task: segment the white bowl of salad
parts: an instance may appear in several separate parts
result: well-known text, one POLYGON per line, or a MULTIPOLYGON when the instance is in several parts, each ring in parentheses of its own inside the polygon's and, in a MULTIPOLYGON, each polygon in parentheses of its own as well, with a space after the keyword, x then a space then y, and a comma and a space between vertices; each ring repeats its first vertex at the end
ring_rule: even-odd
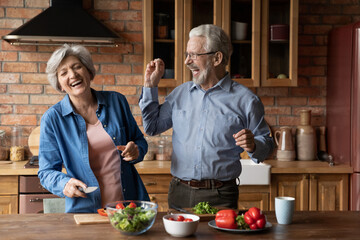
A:
POLYGON ((126 235, 139 235, 145 232, 151 228, 155 221, 157 213, 158 206, 156 203, 145 201, 133 201, 119 201, 112 203, 106 204, 106 211, 110 222, 113 227, 120 232, 126 235))

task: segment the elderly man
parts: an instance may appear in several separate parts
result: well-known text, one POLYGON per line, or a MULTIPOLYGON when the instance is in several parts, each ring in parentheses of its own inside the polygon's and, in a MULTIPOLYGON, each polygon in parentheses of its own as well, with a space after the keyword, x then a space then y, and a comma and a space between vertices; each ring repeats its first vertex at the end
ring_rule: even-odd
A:
POLYGON ((214 25, 200 25, 190 31, 186 54, 185 65, 192 71, 193 81, 184 83, 173 90, 166 98, 164 103, 160 105, 158 101, 158 84, 164 72, 164 62, 160 59, 156 59, 148 63, 146 70, 143 91, 139 104, 142 111, 145 132, 150 135, 156 135, 173 127, 173 134, 172 138, 173 150, 171 161, 171 173, 173 177, 169 189, 168 202, 170 207, 192 207, 198 203, 205 201, 214 206, 223 206, 237 209, 238 189, 236 180, 241 172, 241 164, 238 156, 245 150, 255 163, 260 163, 272 152, 274 146, 269 127, 264 118, 264 108, 259 98, 244 86, 233 81, 226 70, 232 51, 230 39, 221 28, 214 25))

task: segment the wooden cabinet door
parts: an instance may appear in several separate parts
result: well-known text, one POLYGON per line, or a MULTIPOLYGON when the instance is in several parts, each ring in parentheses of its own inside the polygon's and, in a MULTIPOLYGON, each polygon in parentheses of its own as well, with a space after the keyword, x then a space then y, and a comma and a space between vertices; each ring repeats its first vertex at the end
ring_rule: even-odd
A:
POLYGON ((167 212, 169 208, 168 205, 168 194, 149 194, 150 200, 150 201, 158 204, 158 211, 161 212, 167 212))
POLYGON ((5 195, 18 194, 18 176, 0 176, 0 195, 5 195))
POLYGON ((261 86, 297 86, 298 64, 298 26, 299 4, 299 0, 284 0, 280 1, 276 0, 262 0, 261 29, 261 86), (285 34, 287 30, 289 34, 285 34))
POLYGON ((144 184, 149 194, 152 193, 168 193, 169 185, 172 178, 172 176, 167 174, 162 175, 156 174, 142 174, 141 177, 144 184))
POLYGON ((18 212, 18 197, 15 195, 10 195, 8 196, 0 196, 0 214, 17 214, 18 212))
POLYGON ((19 186, 18 181, 18 176, 0 176, 0 214, 17 214, 18 212, 18 190, 19 186))
POLYGON ((308 181, 309 175, 307 174, 272 174, 271 179, 271 185, 270 206, 270 210, 275 210, 275 196, 286 196, 295 197, 295 210, 299 211, 300 210, 308 210, 309 200, 308 199, 309 179, 308 181))
POLYGON ((311 174, 310 177, 309 205, 309 210, 329 211, 344 210, 348 210, 348 191, 349 176, 346 174, 311 174))
POLYGON ((233 52, 228 66, 228 70, 233 80, 249 87, 256 87, 260 86, 260 48, 261 26, 261 0, 222 0, 222 9, 224 13, 222 17, 222 27, 232 40, 233 52), (236 24, 246 24, 246 33, 244 37, 234 36, 241 30, 236 28, 236 24))
POLYGON ((239 193, 238 208, 238 209, 242 210, 246 210, 252 207, 256 207, 264 211, 268 211, 269 209, 269 194, 267 193, 239 193))

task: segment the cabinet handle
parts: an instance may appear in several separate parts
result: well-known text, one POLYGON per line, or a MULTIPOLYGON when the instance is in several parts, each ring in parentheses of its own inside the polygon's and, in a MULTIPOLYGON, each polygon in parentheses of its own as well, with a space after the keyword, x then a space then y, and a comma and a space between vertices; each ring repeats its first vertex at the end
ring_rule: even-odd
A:
POLYGON ((143 184, 146 186, 158 185, 157 184, 157 182, 148 182, 143 184))
POLYGON ((156 197, 154 196, 150 196, 150 200, 153 201, 157 200, 156 199, 156 197))
POLYGON ((311 179, 313 180, 317 180, 318 179, 317 175, 311 175, 311 179))
POLYGON ((32 199, 28 200, 31 202, 43 202, 43 199, 39 198, 34 198, 32 199))

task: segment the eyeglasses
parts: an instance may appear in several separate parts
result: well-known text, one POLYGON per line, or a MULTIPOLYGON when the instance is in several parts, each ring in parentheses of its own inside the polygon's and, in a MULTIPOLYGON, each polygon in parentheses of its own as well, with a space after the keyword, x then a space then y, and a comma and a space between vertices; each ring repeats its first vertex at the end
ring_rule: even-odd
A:
POLYGON ((198 56, 206 55, 215 54, 216 52, 198 53, 199 54, 193 53, 191 53, 185 52, 185 59, 187 59, 187 57, 188 57, 193 60, 196 60, 198 56))

